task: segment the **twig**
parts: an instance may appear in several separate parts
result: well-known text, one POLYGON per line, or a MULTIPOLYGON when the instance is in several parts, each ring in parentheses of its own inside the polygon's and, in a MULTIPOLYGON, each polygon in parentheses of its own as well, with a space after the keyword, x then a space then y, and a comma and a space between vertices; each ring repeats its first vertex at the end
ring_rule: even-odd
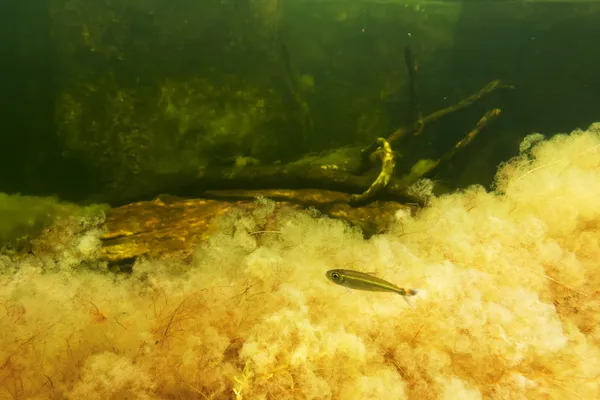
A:
POLYGON ((525 269, 535 274, 538 274, 561 286, 578 294, 587 298, 591 298, 593 296, 590 296, 590 295, 580 291, 562 282, 561 282, 545 273, 538 272, 533 270, 534 269, 526 268, 525 269))
POLYGON ((204 399, 209 400, 212 398, 212 394, 210 398, 204 394, 201 390, 198 389, 187 382, 182 380, 180 380, 177 382, 183 383, 189 387, 192 390, 197 393, 201 395, 204 399))
POLYGON ((380 173, 377 178, 367 190, 360 194, 355 194, 350 197, 350 204, 356 204, 361 203, 371 198, 384 189, 388 185, 395 166, 394 154, 389 143, 383 138, 377 138, 377 144, 379 145, 381 162, 382 162, 382 167, 380 173))
POLYGON ((174 323, 175 317, 179 312, 180 309, 184 303, 185 299, 179 303, 179 304, 171 315, 162 335, 161 348, 163 347, 166 340, 168 336, 169 331, 173 323, 174 323))
MULTIPOLYGON (((514 89, 514 86, 502 84, 500 80, 493 80, 477 92, 455 104, 446 108, 439 110, 428 115, 422 119, 423 126, 436 121, 449 114, 470 106, 476 101, 489 94, 497 89, 504 88, 514 89)), ((412 126, 400 128, 390 135, 387 140, 391 143, 399 139, 412 132, 417 132, 418 127, 414 123, 412 126)))
POLYGON ((421 133, 424 127, 423 118, 420 107, 420 104, 418 100, 418 65, 410 47, 406 45, 404 55, 409 78, 408 93, 409 102, 408 117, 409 123, 414 125, 418 128, 414 135, 416 136, 421 133))
MULTIPOLYGON (((437 111, 423 117, 419 114, 418 120, 405 127, 401 127, 388 136, 387 140, 390 144, 412 133, 415 137, 420 135, 423 131, 425 126, 436 121, 449 114, 460 110, 470 106, 476 101, 489 94, 495 90, 505 88, 514 89, 514 86, 502 84, 500 80, 495 80, 490 82, 477 92, 453 105, 437 111)), ((361 165, 359 173, 364 173, 369 168, 369 160, 371 153, 376 150, 378 146, 376 142, 361 150, 361 165)), ((407 66, 409 69, 409 78, 411 69, 417 67, 412 67, 408 59, 407 66)), ((412 53, 410 53, 405 57, 412 57, 412 53)), ((413 63, 416 63, 413 58, 413 63)), ((473 134, 478 134, 478 131, 473 134)))
MULTIPOLYGON (((536 171, 547 167, 561 162, 566 161, 566 159, 562 158, 564 159, 560 159, 550 162, 550 163, 539 166, 528 171, 519 177, 516 181, 520 181, 522 179, 526 176, 536 171)), ((600 144, 597 144, 586 150, 578 154, 577 156, 570 160, 571 161, 580 157, 586 153, 591 151, 595 149, 596 148, 600 147, 600 144)))
POLYGON ((455 156, 458 151, 466 147, 479 133, 482 129, 494 120, 500 115, 501 111, 498 107, 485 113, 472 130, 439 159, 433 163, 430 169, 423 174, 423 176, 431 176, 435 170, 439 169, 439 166, 445 164, 455 156))

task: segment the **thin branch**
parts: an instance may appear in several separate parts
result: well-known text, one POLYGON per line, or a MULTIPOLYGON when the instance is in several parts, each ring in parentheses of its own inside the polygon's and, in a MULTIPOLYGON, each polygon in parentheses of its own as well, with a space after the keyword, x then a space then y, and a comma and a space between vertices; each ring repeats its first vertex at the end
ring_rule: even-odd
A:
POLYGON ((379 145, 379 154, 381 159, 382 167, 380 173, 377 178, 367 190, 360 194, 350 196, 350 204, 357 204, 362 203, 373 197, 378 193, 385 189, 389 183, 395 166, 395 161, 394 154, 390 145, 384 138, 378 138, 377 142, 379 145))

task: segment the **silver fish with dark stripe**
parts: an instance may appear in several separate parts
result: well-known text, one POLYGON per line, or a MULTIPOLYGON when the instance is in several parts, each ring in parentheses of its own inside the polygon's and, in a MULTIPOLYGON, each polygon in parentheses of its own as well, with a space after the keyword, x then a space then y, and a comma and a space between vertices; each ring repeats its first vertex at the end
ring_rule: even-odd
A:
POLYGON ((414 296, 418 293, 416 289, 402 288, 397 286, 389 282, 367 273, 352 270, 342 269, 334 269, 326 272, 327 278, 334 283, 351 289, 382 292, 392 292, 400 294, 406 299, 406 297, 414 296))

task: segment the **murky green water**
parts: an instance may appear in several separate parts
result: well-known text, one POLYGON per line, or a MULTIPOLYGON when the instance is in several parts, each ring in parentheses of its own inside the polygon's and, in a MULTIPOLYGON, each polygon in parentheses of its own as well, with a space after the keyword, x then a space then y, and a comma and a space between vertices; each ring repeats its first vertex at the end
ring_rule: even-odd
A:
POLYGON ((63 198, 82 199, 89 197, 118 203, 160 192, 165 183, 156 177, 184 176, 200 167, 286 163, 308 153, 348 146, 362 146, 408 123, 408 78, 404 58, 404 47, 410 46, 419 64, 418 99, 423 115, 450 106, 497 79, 517 87, 513 91, 502 90, 427 127, 421 139, 402 144, 398 170, 409 168, 418 158, 437 158, 469 131, 488 109, 499 107, 503 114, 437 176, 452 186, 476 182, 489 183, 499 163, 514 154, 522 137, 534 131, 549 134, 585 126, 599 118, 600 80, 597 70, 600 4, 593 2, 538 2, 470 1, 466 2, 246 0, 216 2, 160 1, 93 2, 54 0, 26 6, 14 3, 3 16, 3 35, 15 39, 2 44, 3 120, 0 192, 57 193, 63 198))

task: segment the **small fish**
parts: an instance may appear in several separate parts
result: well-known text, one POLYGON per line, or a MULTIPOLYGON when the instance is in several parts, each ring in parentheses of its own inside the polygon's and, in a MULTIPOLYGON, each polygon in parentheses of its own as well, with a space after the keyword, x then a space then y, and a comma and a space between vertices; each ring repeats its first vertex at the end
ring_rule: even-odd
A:
POLYGON ((414 289, 401 288, 389 282, 367 273, 352 270, 342 269, 334 269, 326 272, 327 278, 334 283, 351 289, 370 291, 389 292, 394 292, 402 295, 409 305, 410 305, 406 297, 415 296, 418 292, 414 289))

